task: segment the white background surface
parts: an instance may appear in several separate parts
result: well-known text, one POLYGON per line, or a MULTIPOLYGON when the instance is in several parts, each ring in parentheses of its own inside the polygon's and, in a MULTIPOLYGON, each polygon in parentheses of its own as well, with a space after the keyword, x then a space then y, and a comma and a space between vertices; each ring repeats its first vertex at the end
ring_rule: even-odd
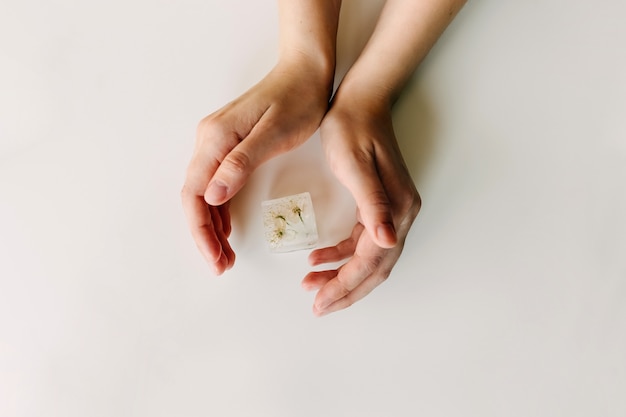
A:
MULTIPOLYGON (((352 198, 330 177, 321 155, 317 135, 289 158, 280 158, 260 168, 234 204, 236 267, 221 278, 212 277, 188 234, 178 197, 198 121, 248 88, 269 70, 276 59, 277 19, 274 1, 2 1, 0 9, 0 416, 626 416, 626 34, 624 1, 474 1, 467 5, 421 67, 395 110, 397 135, 425 203, 391 278, 365 299, 345 311, 317 320, 311 314, 312 295, 299 288, 308 269, 305 252, 269 256, 261 238, 260 201, 308 189, 316 206, 322 244, 332 244, 348 234, 354 220, 352 198)), ((340 32, 340 75, 365 41, 381 2, 345 1, 340 32)))

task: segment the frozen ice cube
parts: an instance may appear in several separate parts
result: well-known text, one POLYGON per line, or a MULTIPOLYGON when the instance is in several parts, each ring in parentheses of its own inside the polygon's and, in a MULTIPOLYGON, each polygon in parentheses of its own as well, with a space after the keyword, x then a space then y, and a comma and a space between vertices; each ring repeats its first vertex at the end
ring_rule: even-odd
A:
POLYGON ((311 248, 316 245, 318 238, 315 216, 311 198, 308 192, 262 202, 262 208, 265 237, 271 252, 285 252, 311 248))

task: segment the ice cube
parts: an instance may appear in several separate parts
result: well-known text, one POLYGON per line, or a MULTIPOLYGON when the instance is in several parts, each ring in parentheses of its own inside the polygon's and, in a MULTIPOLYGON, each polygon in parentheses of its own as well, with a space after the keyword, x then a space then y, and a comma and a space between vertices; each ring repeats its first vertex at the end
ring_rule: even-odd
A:
POLYGON ((285 252, 311 248, 316 245, 318 238, 315 216, 312 202, 309 192, 302 193, 262 202, 262 208, 265 237, 271 252, 285 252))

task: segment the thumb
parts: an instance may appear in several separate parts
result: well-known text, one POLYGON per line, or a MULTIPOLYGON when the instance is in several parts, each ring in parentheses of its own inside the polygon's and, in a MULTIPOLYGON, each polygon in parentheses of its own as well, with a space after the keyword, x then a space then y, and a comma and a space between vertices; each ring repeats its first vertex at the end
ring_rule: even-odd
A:
POLYGON ((204 199, 209 205, 216 206, 222 205, 233 197, 243 186, 258 164, 258 158, 252 153, 244 147, 243 142, 229 152, 222 161, 211 179, 204 193, 204 199))

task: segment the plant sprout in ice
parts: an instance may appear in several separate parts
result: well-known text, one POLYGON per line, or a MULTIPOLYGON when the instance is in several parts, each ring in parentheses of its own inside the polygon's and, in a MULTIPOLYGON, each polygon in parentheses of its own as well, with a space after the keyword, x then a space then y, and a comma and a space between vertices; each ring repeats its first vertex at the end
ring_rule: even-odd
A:
POLYGON ((309 248, 314 246, 317 241, 317 232, 311 199, 308 193, 300 194, 263 202, 264 221, 265 233, 266 239, 272 251, 288 251, 309 248))

